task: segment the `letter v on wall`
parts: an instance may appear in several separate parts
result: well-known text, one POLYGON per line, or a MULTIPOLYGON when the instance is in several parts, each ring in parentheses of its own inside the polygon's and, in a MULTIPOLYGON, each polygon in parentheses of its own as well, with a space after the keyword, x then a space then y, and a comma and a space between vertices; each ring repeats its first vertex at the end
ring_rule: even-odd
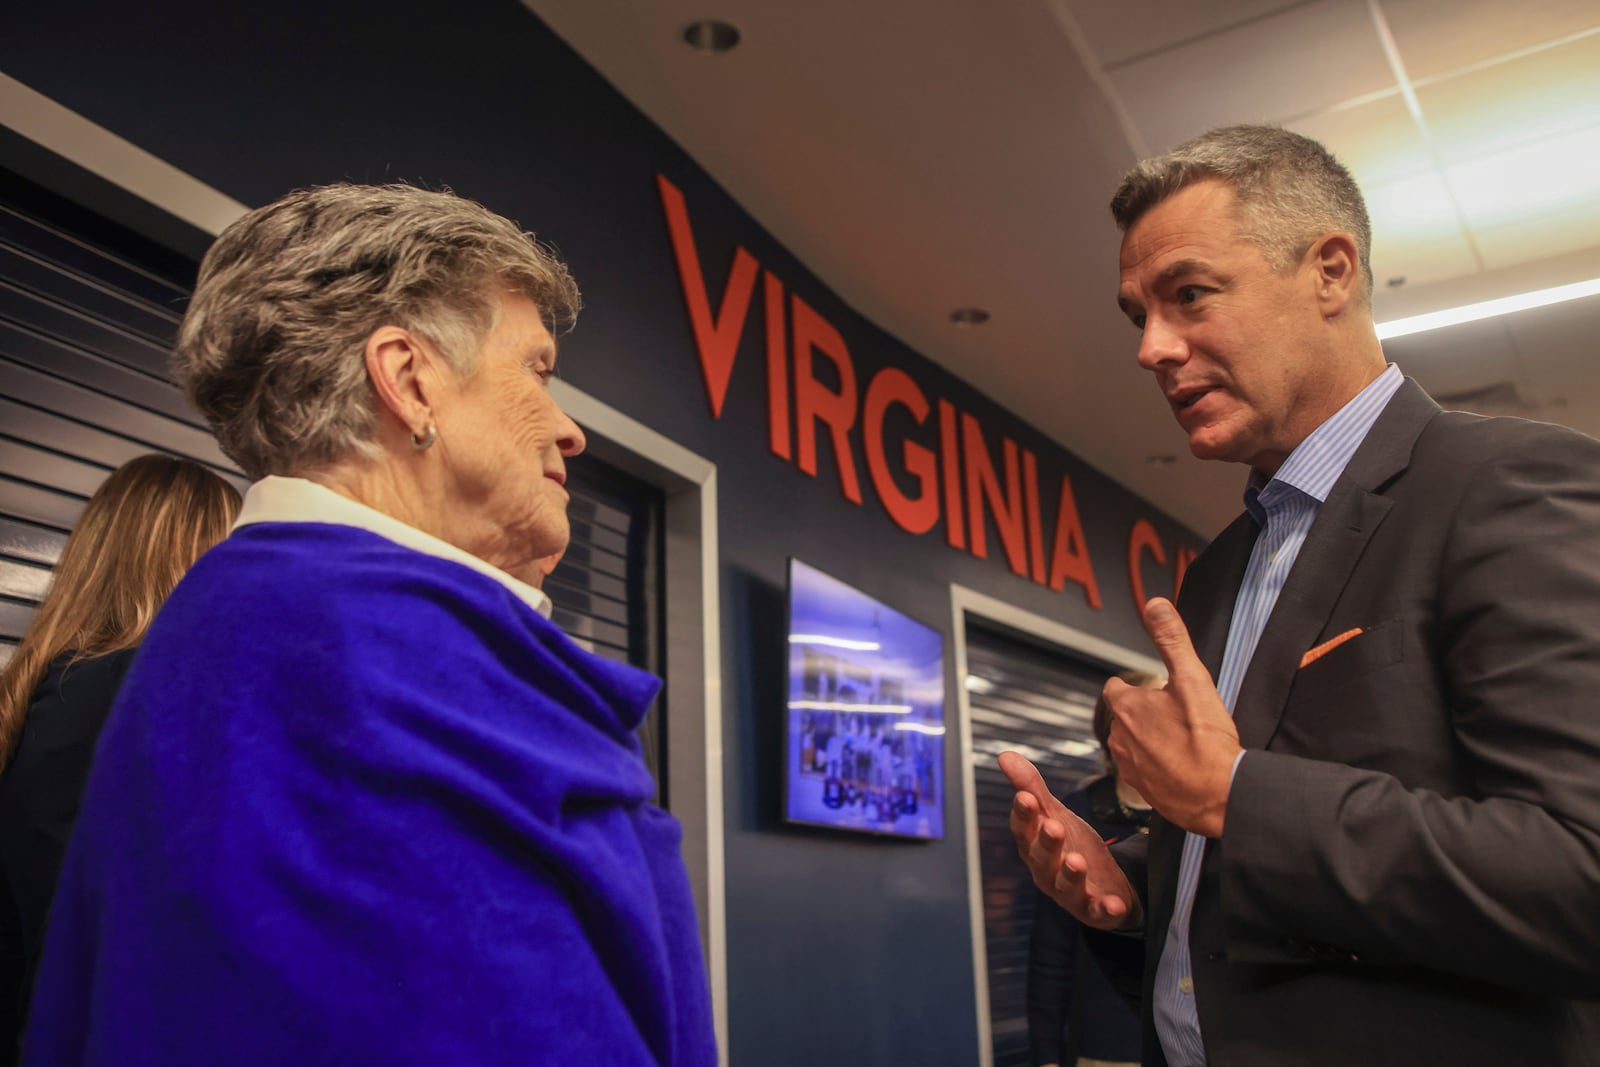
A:
POLYGON ((759 269, 759 261, 741 246, 737 247, 725 287, 719 312, 713 316, 684 199, 680 190, 659 173, 657 180, 680 278, 698 352, 702 374, 713 417, 719 419, 759 269))

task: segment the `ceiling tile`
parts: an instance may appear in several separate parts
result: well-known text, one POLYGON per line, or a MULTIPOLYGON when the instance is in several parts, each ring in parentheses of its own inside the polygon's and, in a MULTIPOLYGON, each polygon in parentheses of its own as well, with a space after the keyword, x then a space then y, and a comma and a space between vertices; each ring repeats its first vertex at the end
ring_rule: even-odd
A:
POLYGON ((1349 167, 1363 189, 1368 189, 1427 171, 1433 167, 1432 157, 1398 89, 1390 95, 1356 106, 1339 108, 1303 118, 1289 124, 1290 128, 1322 143, 1349 167))
MULTIPOLYGON (((1417 88, 1418 101, 1441 161, 1448 164, 1497 152, 1513 146, 1582 129, 1600 122, 1600 33, 1567 44, 1417 88)), ((1590 159, 1589 166, 1600 164, 1600 159, 1590 159)))
POLYGON ((1483 254, 1486 268, 1501 268, 1532 259, 1560 255, 1600 245, 1600 125, 1590 129, 1521 146, 1515 149, 1449 167, 1445 174, 1468 227, 1483 254))
POLYGON ((1456 279, 1477 272, 1478 265, 1466 236, 1458 230, 1451 234, 1428 239, 1416 239, 1400 244, 1375 236, 1372 263, 1376 286, 1382 290, 1396 278, 1404 285, 1424 285, 1456 279))
POLYGON ((1243 122, 1280 121, 1325 110, 1332 105, 1394 86, 1394 80, 1365 6, 1355 0, 1319 0, 1223 33, 1216 34, 1109 71, 1108 76, 1132 119, 1153 150, 1163 150, 1215 126, 1243 122))
POLYGON ((1540 0, 1536 3, 1509 3, 1504 0, 1379 0, 1409 78, 1419 80, 1578 33, 1600 26, 1600 7, 1592 0, 1540 0))
POLYGON ((1442 178, 1435 172, 1429 171, 1394 182, 1364 188, 1373 232, 1372 264, 1376 283, 1382 289, 1392 278, 1402 278, 1407 286, 1422 285, 1475 272, 1478 265, 1442 178))
POLYGON ((1147 56, 1171 46, 1239 26, 1253 20, 1297 5, 1304 0, 1233 0, 1227 3, 1198 5, 1189 0, 1122 0, 1116 4, 1099 0, 1064 0, 1065 5, 1085 36, 1102 67, 1110 68, 1134 57, 1147 56))
POLYGON ((1584 130, 1523 145, 1511 150, 1447 166, 1445 173, 1470 226, 1505 224, 1533 216, 1581 212, 1600 201, 1600 124, 1584 130))
POLYGON ((1600 246, 1600 205, 1591 205, 1587 210, 1562 217, 1541 217, 1516 226, 1476 228, 1472 231, 1486 268, 1497 269, 1600 246))

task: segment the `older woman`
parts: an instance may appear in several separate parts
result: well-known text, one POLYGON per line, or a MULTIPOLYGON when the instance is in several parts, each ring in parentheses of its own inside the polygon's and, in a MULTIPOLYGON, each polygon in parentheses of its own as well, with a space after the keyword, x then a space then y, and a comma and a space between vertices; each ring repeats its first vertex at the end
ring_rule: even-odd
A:
POLYGON ((333 186, 295 193, 236 222, 207 253, 181 335, 177 372, 228 454, 254 478, 234 533, 188 574, 152 628, 104 733, 60 886, 25 1049, 34 1064, 699 1064, 715 1062, 706 984, 676 821, 647 803, 652 790, 633 732, 659 686, 654 678, 584 652, 552 626, 538 581, 568 541, 566 466, 585 439, 547 391, 557 358, 553 334, 575 314, 579 297, 564 265, 511 223, 457 196, 402 187, 333 186))

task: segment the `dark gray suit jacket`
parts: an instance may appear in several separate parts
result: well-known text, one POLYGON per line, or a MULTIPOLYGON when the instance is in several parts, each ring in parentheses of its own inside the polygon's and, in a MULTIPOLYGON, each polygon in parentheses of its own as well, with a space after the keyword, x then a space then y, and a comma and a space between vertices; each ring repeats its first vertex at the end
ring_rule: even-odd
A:
MULTIPOLYGON (((1409 379, 1392 399, 1320 510, 1249 665, 1234 711, 1245 755, 1232 788, 1222 838, 1208 845, 1191 925, 1195 997, 1211 1066, 1600 1064, 1600 1001, 1600 950, 1600 442, 1538 422, 1444 413, 1409 379), (1304 653, 1356 627, 1363 632, 1302 668, 1304 653)), ((1189 568, 1178 604, 1202 659, 1215 676, 1257 528, 1247 514, 1225 530, 1189 568)), ((1118 855, 1146 904, 1145 1005, 1172 910, 1183 833, 1160 819, 1147 840, 1118 855)), ((1145 1063, 1165 1064, 1147 1009, 1145 1063)))

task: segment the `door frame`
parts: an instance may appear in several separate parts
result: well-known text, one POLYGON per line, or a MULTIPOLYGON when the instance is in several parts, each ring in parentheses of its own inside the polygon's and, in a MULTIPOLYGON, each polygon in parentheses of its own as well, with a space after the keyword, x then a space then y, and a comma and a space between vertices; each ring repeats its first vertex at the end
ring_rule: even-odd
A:
POLYGON ((970 702, 966 682, 968 674, 966 634, 969 621, 988 622, 1018 633, 1068 655, 1092 659, 1112 665, 1114 670, 1138 669, 1164 674, 1165 667, 1159 660, 1081 630, 1051 620, 984 593, 953 583, 950 588, 956 704, 958 713, 962 800, 966 848, 965 859, 977 1026, 979 1067, 993 1067, 993 1042, 987 968, 987 942, 984 922, 970 702))

